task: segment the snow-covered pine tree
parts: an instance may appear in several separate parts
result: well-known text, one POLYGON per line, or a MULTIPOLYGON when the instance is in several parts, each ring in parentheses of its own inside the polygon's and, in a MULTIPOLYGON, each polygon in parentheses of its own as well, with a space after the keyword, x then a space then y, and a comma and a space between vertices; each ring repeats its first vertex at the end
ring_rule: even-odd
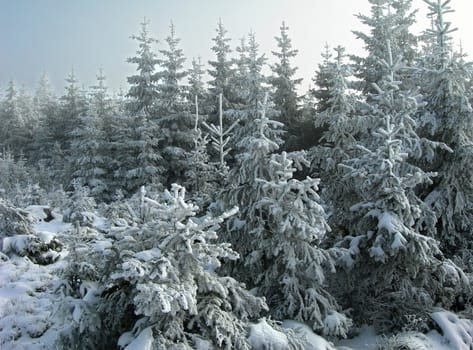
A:
POLYGON ((166 38, 167 48, 159 50, 163 58, 158 59, 157 63, 161 69, 158 73, 159 80, 158 89, 159 94, 158 109, 159 116, 174 114, 188 109, 184 104, 186 103, 184 86, 182 84, 182 80, 186 78, 187 74, 183 67, 186 59, 183 54, 183 50, 179 47, 180 39, 176 36, 174 24, 171 21, 169 34, 166 38))
MULTIPOLYGON (((119 108, 114 106, 114 101, 110 95, 109 95, 105 76, 101 68, 97 76, 97 81, 96 85, 92 86, 90 108, 89 113, 94 115, 98 118, 101 130, 102 141, 99 145, 100 153, 102 160, 102 168, 104 172, 101 180, 105 183, 106 189, 102 195, 102 199, 108 200, 115 186, 113 174, 116 166, 114 159, 115 157, 113 144, 114 138, 114 129, 117 125, 117 119, 119 119, 119 108)), ((94 191, 92 188, 92 194, 94 191)))
POLYGON ((20 131, 23 126, 20 117, 18 107, 18 94, 17 90, 13 81, 9 81, 8 86, 5 92, 5 96, 2 102, 1 107, 0 119, 2 124, 2 128, 0 132, 1 147, 6 150, 7 149, 11 152, 20 150, 16 146, 14 140, 14 135, 20 131))
POLYGON ((93 223, 94 217, 93 212, 96 205, 95 201, 90 195, 90 189, 82 184, 79 180, 75 179, 70 183, 73 189, 68 200, 68 202, 65 206, 63 213, 63 221, 69 223, 77 224, 81 226, 89 226, 93 223))
POLYGON ((441 241, 444 252, 450 257, 463 255, 468 261, 468 270, 473 267, 471 252, 473 248, 472 244, 473 234, 471 223, 473 219, 473 184, 470 174, 473 161, 473 109, 470 102, 472 94, 468 89, 468 85, 473 73, 473 67, 459 53, 452 53, 451 43, 452 39, 451 34, 455 29, 451 27, 451 23, 446 20, 445 15, 453 11, 449 1, 426 1, 435 24, 432 29, 427 30, 427 35, 431 42, 430 51, 423 60, 423 65, 419 70, 422 83, 421 88, 426 104, 420 116, 425 134, 435 140, 446 144, 450 150, 444 149, 436 152, 431 163, 425 166, 429 169, 438 172, 438 176, 434 182, 427 190, 425 200, 436 213, 438 220, 436 237, 441 241))
POLYGON ((105 167, 105 160, 103 156, 103 152, 104 138, 101 121, 98 116, 92 113, 88 113, 81 117, 78 125, 71 133, 71 153, 69 162, 71 167, 71 181, 76 181, 89 188, 92 196, 101 198, 107 190, 107 186, 105 176, 106 172, 105 167))
POLYGON ((381 62, 388 73, 379 84, 373 84, 377 94, 372 95, 374 119, 378 127, 364 144, 360 142, 356 145, 360 153, 343 162, 342 167, 346 172, 346 180, 351 183, 355 196, 346 199, 352 204, 350 209, 351 225, 348 233, 339 244, 347 249, 339 261, 347 268, 347 275, 338 273, 345 286, 347 304, 354 308, 353 318, 360 323, 371 323, 381 330, 400 329, 410 314, 426 321, 433 305, 450 307, 455 299, 466 290, 468 283, 465 275, 454 263, 443 258, 438 242, 432 236, 435 229, 435 218, 432 212, 416 193, 419 186, 432 183, 432 178, 435 174, 427 173, 412 163, 412 159, 421 143, 421 138, 415 133, 415 123, 412 117, 416 112, 417 102, 415 97, 401 89, 396 73, 401 67, 400 62, 392 60, 389 41, 387 47, 388 59, 381 62))
POLYGON ((216 107, 218 102, 219 94, 223 94, 224 99, 223 104, 223 109, 228 109, 233 104, 235 93, 231 84, 232 78, 234 73, 230 56, 231 52, 230 43, 231 39, 227 37, 227 32, 220 18, 216 30, 216 36, 212 39, 214 42, 212 49, 215 55, 215 60, 207 61, 210 67, 207 71, 211 78, 212 79, 208 82, 209 88, 209 106, 214 106, 213 113, 210 114, 217 115, 219 110, 216 107))
POLYGON ((236 208, 217 217, 206 216, 201 218, 195 217, 198 208, 185 200, 185 189, 174 184, 170 191, 166 190, 160 199, 151 199, 142 190, 141 201, 141 210, 147 213, 138 225, 113 229, 112 233, 116 239, 111 250, 115 252, 115 256, 107 255, 113 260, 112 269, 108 274, 104 284, 106 288, 102 294, 103 302, 100 307, 103 313, 105 325, 121 329, 127 320, 115 317, 113 310, 133 310, 135 317, 131 328, 119 338, 119 345, 124 348, 145 335, 153 347, 167 349, 193 349, 200 343, 207 343, 209 347, 228 349, 250 349, 247 336, 250 321, 255 320, 266 307, 263 299, 255 297, 247 291, 233 277, 219 276, 215 271, 224 259, 235 259, 239 256, 227 244, 215 242, 219 225, 236 212, 236 208))
MULTIPOLYGON (((372 83, 379 83, 387 73, 379 62, 387 57, 386 44, 387 40, 390 40, 393 57, 402 57, 406 65, 412 65, 416 57, 417 47, 417 37, 412 33, 410 28, 416 21, 416 11, 411 10, 412 6, 412 0, 368 0, 371 5, 371 11, 370 15, 366 15, 358 14, 357 17, 361 22, 369 27, 369 32, 354 31, 355 36, 364 42, 364 47, 367 52, 367 57, 351 56, 355 63, 355 76, 360 79, 359 90, 365 93, 376 93, 372 88, 372 83)), ((404 84, 408 84, 408 80, 402 79, 404 84)))
POLYGON ((216 183, 218 171, 218 165, 214 162, 210 162, 210 157, 207 148, 210 141, 208 135, 203 133, 200 127, 200 121, 198 100, 196 95, 195 104, 195 111, 194 148, 190 151, 189 164, 185 174, 186 180, 185 184, 192 194, 193 201, 200 206, 207 204, 215 198, 215 194, 218 190, 216 183))
MULTIPOLYGON (((18 98, 18 107, 21 125, 21 129, 17 131, 14 139, 19 147, 19 154, 22 154, 27 160, 32 160, 35 151, 34 136, 39 131, 39 114, 35 106, 33 97, 25 86, 22 86, 19 91, 18 98)), ((12 130, 12 135, 14 135, 14 130, 12 130)))
POLYGON ((334 49, 336 54, 333 60, 327 60, 323 67, 325 79, 324 85, 326 90, 323 104, 317 108, 325 108, 314 117, 315 125, 318 130, 323 130, 319 145, 311 150, 312 166, 319 171, 324 189, 323 193, 324 201, 331 207, 330 224, 337 231, 340 227, 348 226, 346 213, 350 205, 347 199, 351 197, 352 188, 343 181, 344 172, 339 169, 338 164, 343 161, 349 159, 353 154, 357 137, 365 133, 366 126, 363 119, 356 116, 358 104, 357 98, 349 89, 349 79, 352 73, 350 67, 345 61, 345 49, 340 46, 334 49))
POLYGON ((248 94, 248 85, 247 81, 248 71, 248 48, 247 39, 244 35, 240 40, 240 44, 234 49, 238 56, 233 59, 234 71, 230 84, 231 84, 235 92, 235 102, 237 108, 241 104, 242 104, 245 98, 248 94))
POLYGON ((261 182, 256 179, 268 178, 269 163, 270 155, 279 149, 280 140, 272 139, 273 131, 281 128, 282 124, 268 118, 265 114, 266 105, 260 106, 260 116, 252 121, 253 127, 250 133, 240 140, 240 147, 241 151, 237 156, 237 165, 232 168, 225 187, 222 192, 221 197, 224 205, 231 207, 237 205, 240 209, 239 215, 230 219, 223 237, 224 241, 231 243, 242 258, 233 264, 227 264, 226 269, 234 276, 251 286, 255 284, 254 280, 259 272, 254 266, 250 266, 246 262, 251 259, 251 253, 254 248, 255 238, 261 238, 251 232, 261 221, 255 206, 261 192, 261 182))
POLYGON ((49 129, 50 125, 55 122, 55 117, 58 112, 58 102, 57 98, 52 91, 48 77, 46 73, 43 73, 36 89, 34 99, 34 104, 36 111, 38 114, 39 124, 37 132, 34 134, 33 139, 35 151, 33 153, 33 161, 40 164, 41 167, 47 167, 51 166, 50 161, 51 158, 49 153, 54 144, 54 139, 50 138, 54 135, 50 134, 49 129))
MULTIPOLYGON (((263 103, 269 89, 265 85, 268 79, 263 75, 263 70, 266 64, 266 58, 264 54, 260 54, 259 49, 259 45, 256 40, 256 36, 254 32, 250 32, 248 36, 248 44, 247 69, 246 76, 244 80, 246 84, 246 89, 247 93, 244 97, 244 114, 239 122, 243 124, 240 127, 242 133, 236 135, 236 139, 242 139, 249 130, 249 126, 258 115, 261 103, 263 103)), ((266 108, 266 115, 270 117, 276 114, 275 110, 270 110, 268 105, 266 108)))
POLYGON ((151 45, 157 41, 148 34, 148 23, 145 19, 141 24, 141 30, 139 35, 131 37, 138 42, 138 49, 135 56, 128 59, 129 62, 137 65, 137 74, 127 77, 130 86, 127 96, 129 100, 125 116, 120 122, 120 128, 119 133, 113 142, 113 146, 118 154, 117 165, 115 176, 121 188, 132 193, 144 184, 155 185, 161 182, 164 169, 162 165, 162 156, 159 147, 160 134, 157 120, 158 82, 159 78, 156 72, 156 65, 158 61, 151 45))
POLYGON ((295 319, 307 324, 316 331, 326 335, 345 337, 352 322, 345 316, 337 312, 337 303, 325 287, 325 272, 335 272, 334 262, 328 251, 320 248, 320 243, 324 240, 326 232, 330 230, 325 220, 326 215, 317 193, 319 180, 308 177, 301 181, 294 178, 296 162, 307 163, 303 153, 286 154, 286 152, 271 155, 267 179, 256 179, 262 184, 260 197, 255 206, 264 222, 257 228, 262 232, 253 231, 260 239, 258 243, 254 242, 254 249, 251 255, 256 260, 247 262, 256 264, 262 269, 256 279, 259 293, 266 297, 271 312, 276 319, 295 319))
POLYGON ((325 43, 324 51, 321 55, 323 59, 321 63, 319 63, 315 75, 312 79, 314 86, 313 88, 309 90, 310 94, 316 99, 315 104, 316 113, 320 113, 328 109, 329 105, 331 80, 330 72, 330 68, 332 61, 332 54, 328 43, 325 43))
POLYGON ((205 86, 204 79, 203 81, 204 73, 203 64, 201 63, 201 59, 199 56, 197 59, 193 58, 191 67, 188 72, 188 80, 187 95, 187 99, 191 105, 191 110, 194 111, 198 108, 198 113, 202 116, 209 112, 205 106, 205 102, 207 98, 207 92, 205 86))
POLYGON ((65 81, 69 84, 65 87, 66 93, 60 99, 59 113, 56 115, 56 119, 52 125, 50 125, 50 138, 54 140, 54 142, 58 142, 61 148, 66 151, 70 151, 71 139, 71 133, 78 125, 81 117, 85 115, 88 109, 86 97, 84 93, 79 87, 79 82, 73 70, 72 69, 65 81))
POLYGON ((298 50, 292 48, 292 44, 288 34, 289 27, 283 22, 280 28, 280 37, 275 37, 279 51, 271 51, 277 61, 271 66, 272 76, 269 80, 274 90, 274 94, 273 98, 276 110, 280 112, 278 120, 284 124, 285 128, 288 132, 286 136, 286 148, 296 148, 296 139, 298 127, 300 122, 299 109, 299 97, 297 93, 297 86, 301 84, 302 78, 294 79, 297 68, 292 66, 291 60, 298 54, 298 50))
POLYGON ((158 83, 159 77, 156 71, 156 66, 158 62, 156 55, 152 47, 157 41, 157 40, 150 36, 148 29, 149 22, 145 18, 141 24, 141 32, 137 35, 132 35, 131 38, 138 42, 138 49, 135 56, 128 58, 127 62, 137 65, 137 74, 127 77, 127 80, 130 85, 127 96, 130 100, 128 107, 132 114, 144 113, 148 118, 154 116, 158 97, 158 83))
POLYGON ((2 124, 2 129, 0 132, 0 147, 12 153, 16 157, 23 156, 30 158, 32 151, 32 137, 38 127, 38 116, 33 106, 33 100, 31 96, 23 86, 18 92, 13 81, 9 81, 4 98, 0 105, 0 120, 2 124))
MULTIPOLYGON (((235 128, 231 142, 231 147, 235 150, 240 149, 237 145, 242 138, 252 132, 253 120, 258 117, 260 110, 260 106, 269 90, 267 84, 267 79, 263 72, 267 60, 264 54, 260 54, 259 45, 256 40, 256 36, 254 32, 249 32, 247 41, 242 39, 241 46, 236 50, 241 53, 239 59, 235 61, 238 68, 235 73, 234 81, 237 86, 239 102, 235 109, 230 111, 226 111, 226 115, 230 115, 232 121, 237 121, 238 123, 235 128)), ((275 117, 278 113, 268 105, 266 108, 266 115, 269 117, 275 117)))
POLYGON ((73 180, 89 188, 91 196, 104 200, 108 189, 107 167, 109 167, 112 161, 112 157, 108 156, 107 151, 109 144, 107 137, 111 137, 112 114, 110 101, 107 96, 107 90, 104 81, 106 80, 101 69, 97 77, 98 85, 92 87, 89 112, 79 117, 79 122, 76 128, 71 132, 71 165, 72 169, 71 174, 73 180))
POLYGON ((230 173, 228 184, 223 193, 223 200, 227 206, 237 205, 242 208, 240 215, 230 219, 224 239, 230 241, 242 258, 233 264, 229 264, 224 267, 240 278, 250 287, 257 287, 258 292, 267 298, 271 314, 278 319, 293 318, 307 323, 315 330, 329 334, 345 335, 350 322, 343 316, 336 312, 336 302, 324 288, 324 268, 333 268, 332 261, 328 253, 317 246, 329 228, 325 221, 325 214, 318 201, 317 189, 318 181, 310 178, 300 181, 293 178, 296 169, 307 163, 302 152, 274 154, 278 149, 280 141, 275 136, 274 129, 280 128, 283 124, 269 119, 265 114, 266 106, 260 104, 260 116, 251 122, 254 126, 250 133, 240 141, 243 152, 237 156, 238 164, 230 173), (325 322, 332 315, 338 326, 329 327, 325 322))
POLYGON ((167 168, 166 178, 168 183, 182 182, 187 165, 188 154, 192 147, 193 143, 193 134, 194 120, 193 116, 190 112, 190 102, 186 98, 187 92, 183 82, 187 75, 187 71, 184 68, 185 57, 181 48, 179 47, 180 39, 176 37, 174 23, 170 24, 170 33, 166 38, 167 48, 159 51, 163 57, 157 61, 161 69, 158 75, 160 79, 158 86, 159 97, 158 108, 158 122, 160 133, 163 136, 159 143, 167 168))

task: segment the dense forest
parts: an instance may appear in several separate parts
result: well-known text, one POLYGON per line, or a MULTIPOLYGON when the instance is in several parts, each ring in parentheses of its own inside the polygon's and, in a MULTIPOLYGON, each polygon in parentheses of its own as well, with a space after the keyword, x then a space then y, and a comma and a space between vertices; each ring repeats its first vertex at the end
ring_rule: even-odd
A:
MULTIPOLYGON (((137 71, 127 78, 127 91, 110 94, 104 70, 99 70, 96 83, 86 90, 72 71, 68 77, 62 97, 53 93, 45 73, 33 94, 9 81, 0 101, 0 243, 2 264, 21 256, 40 266, 58 265, 54 286, 56 310, 53 317, 64 325, 57 333, 56 347, 67 349, 140 349, 180 349, 279 349, 277 344, 259 344, 256 326, 285 336, 281 349, 302 349, 304 344, 295 332, 280 325, 285 319, 300 322, 322 337, 333 340, 354 336, 362 325, 372 325, 379 334, 393 335, 408 332, 426 333, 437 327, 441 311, 473 320, 471 280, 473 271, 473 116, 472 63, 454 44, 448 16, 451 1, 425 0, 432 26, 416 36, 411 29, 417 18, 411 0, 369 0, 372 12, 358 17, 368 30, 354 34, 366 55, 351 55, 342 47, 326 48, 306 94, 301 94, 301 80, 292 61, 299 51, 292 47, 290 26, 283 22, 275 39, 278 49, 270 53, 275 63, 268 66, 268 55, 260 52, 256 34, 251 32, 234 47, 222 21, 218 22, 212 44, 214 59, 206 63, 195 57, 188 65, 174 24, 159 46, 144 21, 133 39, 138 50, 127 60, 137 71), (60 218, 67 229, 49 241, 37 233, 28 209, 43 207, 45 222, 60 218)), ((5 334, 7 328, 0 321, 0 348, 22 336, 5 334)))

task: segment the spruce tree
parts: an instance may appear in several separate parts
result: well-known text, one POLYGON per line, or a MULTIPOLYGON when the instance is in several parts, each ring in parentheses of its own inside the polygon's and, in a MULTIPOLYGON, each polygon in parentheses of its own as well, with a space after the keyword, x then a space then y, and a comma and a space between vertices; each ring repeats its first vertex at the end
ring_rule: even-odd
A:
POLYGON ((279 51, 271 51, 277 61, 271 67, 273 75, 269 80, 274 90, 274 96, 273 98, 276 108, 280 113, 278 120, 284 124, 288 133, 285 138, 291 142, 285 147, 292 148, 296 147, 295 140, 300 121, 299 114, 299 97, 297 93, 297 88, 303 79, 294 79, 297 68, 292 66, 291 61, 298 53, 298 50, 292 48, 292 44, 288 34, 289 27, 283 22, 280 28, 280 37, 275 37, 279 51))
MULTIPOLYGON (((233 111, 233 119, 239 121, 235 129, 232 142, 232 149, 239 150, 237 144, 250 133, 254 124, 253 122, 258 116, 260 112, 260 107, 268 93, 267 80, 263 72, 267 60, 264 54, 260 53, 255 33, 251 32, 248 35, 248 43, 246 43, 240 48, 241 54, 238 65, 240 68, 236 73, 239 83, 239 92, 240 102, 237 110, 233 111)), ((266 115, 273 118, 278 113, 273 109, 266 105, 266 115)))
POLYGON ((24 126, 21 119, 18 103, 18 93, 13 81, 10 81, 6 90, 4 100, 2 101, 0 119, 1 117, 2 127, 0 134, 2 148, 18 155, 22 145, 22 138, 17 136, 21 135, 21 131, 24 126))
POLYGON ((101 69, 97 78, 99 84, 93 87, 92 97, 88 113, 80 117, 79 124, 71 133, 71 153, 72 179, 82 185, 88 187, 92 196, 101 199, 106 199, 108 188, 107 168, 111 162, 107 149, 108 145, 107 137, 110 137, 111 111, 110 103, 107 99, 106 87, 104 82, 105 78, 101 69))
POLYGON ((345 62, 345 49, 340 46, 334 49, 336 53, 335 58, 326 62, 324 66, 324 71, 326 90, 323 110, 315 116, 315 125, 318 130, 323 130, 319 145, 312 150, 313 167, 320 170, 322 183, 325 188, 323 193, 324 199, 331 207, 330 225, 337 228, 345 226, 347 218, 346 212, 348 203, 346 199, 352 191, 351 187, 346 185, 343 180, 344 172, 339 169, 338 164, 350 158, 354 153, 354 143, 364 134, 366 127, 363 119, 357 115, 358 101, 354 94, 350 92, 349 87, 351 73, 351 66, 345 62))
MULTIPOLYGON (((355 75, 361 80, 359 90, 365 93, 376 93, 372 88, 372 83, 379 83, 387 73, 379 62, 387 57, 386 44, 388 39, 391 43, 391 48, 393 57, 402 57, 404 62, 409 66, 413 64, 415 57, 416 59, 417 38, 410 30, 411 26, 416 22, 415 16, 416 12, 411 10, 412 4, 412 0, 368 0, 371 5, 371 15, 366 15, 358 14, 357 16, 361 22, 369 27, 369 32, 354 31, 355 36, 364 42, 364 47, 367 52, 367 57, 351 56, 355 63, 355 75)), ((403 79, 404 84, 409 84, 407 80, 403 79)))
POLYGON ((332 60, 332 55, 329 47, 327 43, 325 46, 325 50, 321 55, 323 59, 322 62, 318 66, 318 68, 312 80, 314 84, 313 88, 309 90, 311 94, 316 100, 315 102, 316 112, 320 113, 324 111, 329 108, 330 90, 330 67, 332 60))
POLYGON ((51 127, 51 138, 58 142, 61 148, 67 151, 70 151, 70 137, 72 130, 78 126, 80 118, 86 114, 88 109, 87 102, 84 92, 80 89, 78 80, 73 69, 66 79, 67 84, 65 88, 66 92, 60 99, 59 113, 56 117, 56 121, 51 127))
MULTIPOLYGON (((214 42, 212 49, 215 55, 215 60, 208 61, 210 67, 207 71, 211 78, 212 79, 208 82, 209 88, 209 106, 217 106, 219 94, 223 94, 224 99, 223 104, 224 109, 230 108, 234 100, 234 92, 231 83, 234 74, 232 64, 233 63, 230 57, 229 57, 232 51, 229 43, 231 39, 227 37, 227 32, 220 18, 216 30, 216 36, 212 39, 214 42)), ((213 108, 214 114, 218 111, 216 107, 213 108)))
POLYGON ((138 49, 136 52, 136 56, 128 58, 127 62, 131 63, 136 65, 137 74, 127 77, 127 80, 130 86, 127 96, 130 100, 128 107, 131 113, 136 114, 143 113, 149 118, 154 117, 158 95, 158 89, 157 85, 159 77, 156 71, 156 66, 158 62, 155 52, 153 52, 152 45, 158 41, 150 36, 148 29, 149 22, 145 19, 141 24, 141 30, 139 35, 132 35, 131 38, 138 42, 138 49))
POLYGON ((208 112, 205 107, 205 101, 207 98, 207 93, 204 82, 203 78, 204 74, 203 65, 201 62, 201 58, 196 58, 198 59, 193 58, 191 67, 188 72, 188 79, 187 98, 191 105, 191 110, 194 111, 198 108, 198 112, 202 115, 204 115, 208 112))
MULTIPOLYGON (((426 200, 438 217, 437 232, 436 237, 441 241, 444 251, 450 256, 463 256, 470 260, 472 246, 471 241, 473 234, 470 223, 473 218, 473 184, 468 170, 473 159, 473 109, 470 102, 471 94, 467 88, 473 72, 471 64, 467 63, 461 55, 451 51, 451 34, 454 30, 444 16, 452 10, 448 1, 425 1, 428 5, 430 13, 434 20, 435 26, 426 32, 432 43, 431 50, 423 61, 423 66, 419 70, 422 83, 422 91, 426 104, 419 116, 425 135, 447 146, 435 153, 430 164, 425 164, 428 169, 438 172, 438 176, 433 185, 426 190, 426 200)), ((472 266, 469 261, 468 268, 472 266)))
POLYGON ((450 308, 453 300, 465 293, 468 282, 462 271, 449 260, 444 259, 438 243, 432 236, 435 230, 435 217, 427 205, 417 196, 419 186, 431 184, 435 173, 426 173, 412 161, 422 139, 417 135, 413 117, 417 109, 417 102, 413 95, 401 90, 397 74, 401 66, 399 59, 393 62, 389 41, 387 45, 388 59, 380 63, 387 74, 380 83, 373 86, 378 93, 372 96, 374 118, 370 123, 376 123, 377 129, 373 131, 372 138, 355 144, 359 152, 341 164, 346 173, 346 179, 351 185, 354 195, 346 199, 351 205, 347 212, 352 221, 347 233, 340 241, 340 246, 347 248, 340 260, 347 269, 347 275, 342 274, 338 276, 348 288, 344 297, 355 310, 354 317, 360 323, 371 322, 381 330, 401 329, 409 315, 414 315, 425 322, 434 305, 450 308))
POLYGON ((189 110, 189 102, 186 98, 187 93, 183 81, 187 77, 187 72, 184 68, 185 57, 181 48, 179 47, 180 39, 176 37, 174 24, 170 24, 170 32, 165 40, 167 44, 167 48, 159 51, 163 57, 157 61, 161 69, 158 75, 160 79, 158 86, 159 97, 158 120, 159 130, 162 137, 159 143, 166 164, 168 164, 166 178, 169 183, 182 182, 187 163, 188 153, 192 147, 193 142, 192 131, 194 125, 194 119, 189 110))
POLYGON ((170 191, 165 191, 161 198, 151 199, 142 188, 140 203, 140 219, 134 226, 118 227, 111 232, 115 238, 108 263, 113 269, 107 273, 102 296, 104 300, 100 307, 104 312, 105 319, 111 321, 110 325, 117 329, 126 324, 128 320, 115 318, 107 312, 114 310, 133 310, 135 317, 130 328, 119 340, 120 346, 125 347, 146 331, 155 348, 178 349, 193 349, 203 340, 215 347, 226 349, 250 349, 247 337, 249 325, 266 307, 263 299, 255 297, 233 278, 219 275, 215 272, 223 260, 239 257, 228 244, 215 242, 219 225, 236 212, 236 208, 217 217, 206 216, 198 219, 195 214, 199 210, 194 204, 186 202, 184 188, 174 184, 170 191))
POLYGON ((325 213, 319 202, 317 191, 318 180, 308 178, 302 181, 294 179, 294 172, 306 163, 303 152, 275 154, 279 147, 279 141, 273 129, 281 128, 282 124, 269 119, 265 114, 266 106, 260 104, 259 117, 250 122, 254 125, 249 134, 241 140, 241 153, 237 156, 238 164, 230 173, 228 184, 223 193, 223 201, 227 206, 238 205, 241 209, 240 216, 230 219, 224 239, 229 239, 242 258, 224 268, 240 278, 250 287, 256 287, 258 292, 267 298, 271 314, 278 319, 292 318, 307 323, 315 330, 336 335, 344 335, 350 323, 344 316, 336 313, 337 306, 335 301, 324 288, 324 268, 333 268, 333 262, 327 251, 320 249, 318 245, 329 228, 325 221, 325 213), (330 330, 325 321, 332 315, 338 324, 330 330))
POLYGON ((113 144, 119 155, 118 164, 115 175, 119 184, 128 191, 135 192, 142 184, 157 185, 162 181, 162 174, 165 170, 162 166, 162 156, 159 150, 160 135, 157 115, 159 90, 158 85, 159 76, 156 72, 156 65, 158 61, 151 45, 157 41, 148 34, 148 23, 145 19, 141 24, 140 34, 131 37, 138 42, 138 49, 135 56, 128 59, 129 62, 137 65, 137 74, 127 77, 130 86, 127 96, 129 100, 125 116, 121 122, 121 129, 113 144))
POLYGON ((47 164, 47 159, 49 159, 48 150, 50 150, 54 142, 49 131, 50 124, 55 122, 56 117, 56 113, 58 113, 58 102, 57 98, 52 91, 48 77, 46 73, 43 73, 38 84, 36 91, 35 90, 34 103, 38 115, 39 123, 38 130, 33 137, 36 151, 34 153, 34 158, 36 162, 42 162, 43 164, 47 164))

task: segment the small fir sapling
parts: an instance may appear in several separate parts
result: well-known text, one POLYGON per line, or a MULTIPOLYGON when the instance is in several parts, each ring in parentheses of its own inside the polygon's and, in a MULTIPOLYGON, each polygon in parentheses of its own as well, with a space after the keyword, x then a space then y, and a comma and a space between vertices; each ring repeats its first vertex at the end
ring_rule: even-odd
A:
POLYGON ((236 208, 217 217, 194 217, 199 207, 185 201, 185 188, 174 184, 170 191, 165 191, 161 198, 153 199, 146 196, 145 190, 141 194, 141 209, 148 213, 154 213, 136 226, 122 227, 114 233, 116 241, 111 249, 117 253, 113 258, 115 269, 108 274, 106 295, 109 301, 118 301, 121 307, 134 310, 137 319, 132 328, 120 338, 120 344, 124 347, 140 336, 141 332, 151 326, 154 345, 170 349, 191 349, 195 344, 196 338, 208 341, 215 346, 226 348, 250 349, 247 337, 249 322, 256 319, 261 312, 267 308, 263 300, 252 295, 231 277, 218 275, 214 270, 220 266, 222 260, 238 258, 238 254, 232 250, 228 244, 216 242, 218 228, 222 222, 237 212, 236 208))

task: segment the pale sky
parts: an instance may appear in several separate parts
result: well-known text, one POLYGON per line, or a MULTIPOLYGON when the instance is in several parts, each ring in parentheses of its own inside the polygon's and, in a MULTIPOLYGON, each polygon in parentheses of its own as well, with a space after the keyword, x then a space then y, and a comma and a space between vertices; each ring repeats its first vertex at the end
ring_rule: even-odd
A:
MULTIPOLYGON (((365 29, 354 15, 358 13, 369 14, 369 2, 365 0, 166 0, 0 0, 0 86, 3 91, 8 81, 13 80, 19 85, 25 84, 30 89, 35 87, 43 70, 47 72, 54 87, 62 94, 66 77, 73 67, 81 84, 87 87, 93 85, 99 68, 103 67, 109 87, 113 90, 122 87, 127 90, 126 76, 132 74, 135 67, 125 62, 127 57, 134 55, 137 44, 128 37, 140 31, 139 23, 146 17, 150 22, 150 32, 161 42, 154 49, 163 48, 169 25, 173 21, 189 66, 193 57, 201 56, 206 69, 208 60, 214 58, 211 51, 217 23, 220 17, 228 31, 233 49, 238 45, 239 39, 251 30, 255 32, 261 49, 272 62, 271 50, 276 50, 275 36, 279 35, 280 24, 284 20, 290 28, 289 35, 299 54, 293 65, 299 66, 298 77, 304 78, 303 89, 304 92, 313 76, 326 42, 332 47, 339 45, 347 47, 347 53, 361 53, 362 41, 356 40, 351 31, 365 29)), ((453 34, 458 44, 461 40, 464 51, 473 56, 473 0, 452 0, 451 5, 457 12, 448 15, 447 20, 460 30, 453 34)), ((426 4, 420 0, 414 0, 414 7, 419 9, 417 30, 421 30, 429 24, 425 18, 426 4)))

